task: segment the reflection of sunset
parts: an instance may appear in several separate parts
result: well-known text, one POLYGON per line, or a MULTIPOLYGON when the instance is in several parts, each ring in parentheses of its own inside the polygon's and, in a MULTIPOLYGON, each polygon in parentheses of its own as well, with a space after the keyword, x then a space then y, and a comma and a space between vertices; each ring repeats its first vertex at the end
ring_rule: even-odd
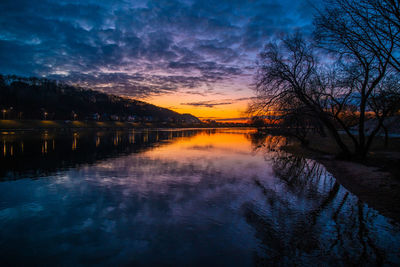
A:
MULTIPOLYGON (((222 156, 217 153, 220 151, 224 154, 229 150, 246 153, 251 152, 251 144, 242 130, 241 133, 230 130, 221 130, 216 133, 212 133, 202 132, 192 137, 188 138, 186 137, 178 138, 171 143, 167 145, 159 147, 157 150, 148 151, 146 154, 153 157, 168 157, 171 155, 179 155, 185 158, 190 158, 204 156, 208 155, 212 157, 222 156)), ((248 130, 247 133, 254 132, 254 130, 248 130)))

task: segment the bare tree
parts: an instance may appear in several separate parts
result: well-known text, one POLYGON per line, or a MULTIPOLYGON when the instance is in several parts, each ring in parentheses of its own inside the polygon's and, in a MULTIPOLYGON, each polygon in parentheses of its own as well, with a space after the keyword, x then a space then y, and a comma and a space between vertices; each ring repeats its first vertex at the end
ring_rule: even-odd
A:
POLYGON ((389 128, 391 125, 396 123, 398 119, 392 117, 391 119, 387 120, 387 118, 396 115, 400 108, 400 79, 399 75, 388 75, 379 85, 373 94, 371 94, 370 100, 368 103, 369 110, 374 113, 374 119, 370 122, 373 124, 372 127, 375 132, 369 133, 372 135, 376 135, 379 128, 374 125, 379 124, 384 132, 385 138, 385 147, 389 146, 388 145, 389 133, 389 128))
MULTIPOLYGON (((320 45, 341 58, 343 67, 348 73, 350 84, 359 96, 357 105, 359 114, 358 119, 358 129, 357 138, 351 137, 355 142, 356 152, 361 156, 365 156, 376 134, 381 128, 384 120, 388 114, 382 113, 375 128, 366 137, 365 125, 366 117, 371 100, 376 93, 381 82, 385 77, 390 69, 396 70, 398 75, 400 68, 399 60, 400 38, 399 2, 388 0, 327 0, 326 8, 319 13, 315 20, 316 31, 315 36, 320 45)), ((385 92, 380 90, 382 94, 385 92)))
POLYGON ((307 127, 306 121, 313 121, 306 118, 314 118, 314 125, 318 122, 324 125, 341 149, 342 155, 347 157, 354 156, 362 158, 366 156, 374 138, 382 127, 385 119, 396 110, 396 101, 382 101, 390 96, 393 100, 398 93, 396 83, 386 78, 387 70, 376 71, 379 66, 371 65, 366 76, 363 68, 348 59, 344 63, 341 59, 336 65, 332 62, 321 63, 320 57, 311 41, 307 41, 298 33, 273 43, 268 44, 261 56, 260 64, 256 78, 256 92, 258 96, 250 109, 266 113, 279 113, 282 120, 292 118, 291 125, 301 125, 307 127), (374 124, 372 130, 366 132, 365 123, 370 116, 376 118, 378 123, 374 124), (353 149, 344 142, 340 131, 343 131, 353 143, 353 149))
POLYGON ((368 54, 376 56, 384 61, 388 60, 390 65, 398 71, 400 71, 400 57, 399 53, 400 47, 400 2, 393 0, 326 0, 325 8, 321 10, 315 20, 317 37, 323 43, 325 48, 329 47, 334 51, 353 56, 359 53, 364 56, 368 54))
POLYGON ((353 92, 353 88, 348 86, 347 80, 342 79, 338 81, 337 77, 343 74, 325 70, 318 64, 318 57, 313 46, 310 42, 306 42, 300 34, 296 33, 274 43, 268 44, 260 56, 260 63, 256 79, 256 93, 258 96, 250 109, 265 113, 278 112, 285 114, 293 114, 298 106, 292 103, 299 102, 304 109, 318 121, 324 125, 331 134, 342 151, 347 156, 351 154, 350 150, 343 141, 339 133, 339 126, 351 135, 350 127, 348 118, 350 97, 353 92))
POLYGON ((398 1, 382 0, 327 0, 326 9, 320 10, 315 20, 315 40, 306 40, 298 33, 267 45, 261 55, 261 61, 256 78, 256 92, 258 96, 250 110, 258 110, 264 112, 283 112, 283 114, 293 114, 295 111, 293 103, 299 102, 305 110, 322 123, 331 134, 344 155, 365 158, 375 137, 385 126, 384 122, 396 109, 396 101, 387 101, 388 98, 399 99, 399 84, 389 83, 387 79, 389 75, 398 77, 400 68, 400 17, 398 1), (353 149, 344 143, 341 131, 343 131, 353 143, 353 149), (377 122, 367 131, 365 127, 366 121, 373 117, 377 122), (326 56, 321 60, 321 53, 326 56))

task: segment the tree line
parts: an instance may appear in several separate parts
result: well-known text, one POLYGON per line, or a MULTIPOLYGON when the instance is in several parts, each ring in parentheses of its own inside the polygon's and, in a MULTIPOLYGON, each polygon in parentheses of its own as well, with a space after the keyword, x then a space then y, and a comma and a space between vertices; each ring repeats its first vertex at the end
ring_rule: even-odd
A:
POLYGON ((200 121, 197 118, 189 114, 180 114, 171 110, 159 107, 140 101, 121 97, 71 85, 57 81, 44 78, 28 77, 21 77, 14 75, 0 75, 0 97, 1 119, 8 119, 65 120, 91 120, 146 121, 160 122, 165 121, 178 123, 183 122, 195 123, 200 121))

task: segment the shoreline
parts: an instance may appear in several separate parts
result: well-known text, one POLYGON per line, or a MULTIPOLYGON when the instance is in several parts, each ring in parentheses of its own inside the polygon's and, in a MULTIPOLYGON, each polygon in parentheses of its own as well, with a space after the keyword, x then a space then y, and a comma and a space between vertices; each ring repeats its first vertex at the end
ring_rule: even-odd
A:
POLYGON ((124 129, 145 128, 168 127, 173 127, 177 125, 171 123, 162 125, 153 123, 122 122, 116 121, 75 121, 43 120, 0 120, 0 130, 26 131, 47 130, 76 129, 124 129))
POLYGON ((389 172, 382 170, 378 167, 368 166, 360 163, 338 160, 317 159, 335 178, 343 186, 349 191, 358 197, 360 200, 376 210, 380 213, 400 223, 400 180, 394 178, 389 172))
POLYGON ((324 166, 343 187, 356 196, 363 202, 385 216, 397 223, 400 223, 400 180, 396 172, 381 163, 384 161, 391 161, 392 166, 398 162, 394 168, 400 168, 400 152, 394 152, 390 155, 391 159, 383 158, 383 152, 373 152, 373 156, 365 162, 347 161, 336 159, 333 153, 302 147, 299 144, 295 145, 289 145, 282 148, 284 150, 295 155, 298 155, 315 160, 324 166))
POLYGON ((182 124, 174 123, 155 123, 145 122, 141 123, 137 122, 103 121, 64 121, 42 120, 0 120, 0 131, 27 131, 50 130, 86 130, 84 129, 93 130, 95 129, 100 130, 125 129, 166 128, 199 128, 203 129, 210 128, 252 128, 251 126, 235 125, 214 125, 200 124, 180 123, 182 124))

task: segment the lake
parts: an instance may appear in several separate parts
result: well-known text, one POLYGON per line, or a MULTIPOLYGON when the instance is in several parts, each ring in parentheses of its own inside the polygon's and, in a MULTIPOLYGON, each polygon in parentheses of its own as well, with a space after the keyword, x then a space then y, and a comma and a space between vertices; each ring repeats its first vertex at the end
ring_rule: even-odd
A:
POLYGON ((245 129, 198 129, 160 130, 26 132, 22 133, 4 132, 0 135, 2 148, 0 174, 0 257, 2 264, 39 265, 175 265, 201 266, 205 265, 232 266, 273 265, 328 266, 359 265, 400 265, 400 226, 367 206, 343 187, 317 162, 286 153, 279 148, 288 141, 284 137, 259 135, 256 131, 245 129))

